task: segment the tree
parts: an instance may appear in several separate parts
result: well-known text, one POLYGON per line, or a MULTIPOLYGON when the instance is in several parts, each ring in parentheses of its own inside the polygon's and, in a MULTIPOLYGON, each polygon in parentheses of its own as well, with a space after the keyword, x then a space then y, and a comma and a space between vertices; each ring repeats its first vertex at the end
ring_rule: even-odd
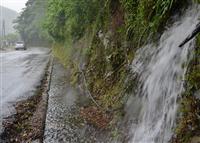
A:
POLYGON ((21 14, 17 19, 15 22, 16 24, 15 29, 20 33, 21 37, 25 42, 29 43, 32 41, 39 40, 49 40, 49 38, 47 33, 43 27, 43 25, 45 17, 47 2, 47 0, 28 0, 27 4, 26 2, 26 7, 21 14))
POLYGON ((49 0, 48 4, 47 17, 46 23, 45 26, 49 33, 55 40, 59 41, 63 41, 69 37, 73 39, 73 40, 77 40, 81 38, 84 34, 85 30, 95 21, 99 11, 100 5, 100 1, 98 0, 58 0, 60 1, 54 0, 49 0))

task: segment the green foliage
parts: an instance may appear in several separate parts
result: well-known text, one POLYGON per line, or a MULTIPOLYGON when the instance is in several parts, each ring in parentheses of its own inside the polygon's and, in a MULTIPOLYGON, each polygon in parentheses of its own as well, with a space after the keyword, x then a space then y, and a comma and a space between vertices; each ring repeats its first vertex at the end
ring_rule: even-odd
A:
POLYGON ((186 90, 184 94, 183 95, 183 100, 182 98, 181 103, 180 110, 181 116, 178 120, 178 124, 176 130, 176 138, 174 139, 174 143, 180 142, 182 143, 186 143, 190 142, 191 138, 200 134, 196 134, 200 129, 200 117, 199 119, 200 111, 200 100, 196 95, 200 88, 200 82, 199 84, 200 78, 200 58, 199 60, 200 54, 200 36, 198 35, 197 37, 195 50, 194 57, 190 62, 188 71, 186 75, 186 90))
POLYGON ((47 33, 43 27, 46 9, 46 6, 47 0, 28 0, 27 4, 26 2, 26 7, 21 14, 16 20, 15 23, 17 23, 16 27, 15 25, 15 28, 20 34, 23 40, 27 41, 25 42, 30 42, 34 40, 49 40, 48 34, 47 33))
POLYGON ((121 2, 125 10, 126 16, 126 21, 127 33, 128 39, 134 40, 135 42, 140 44, 141 40, 145 41, 149 34, 157 34, 161 28, 167 22, 167 18, 169 18, 169 15, 172 9, 177 6, 178 2, 180 4, 187 0, 121 0, 121 2))
POLYGON ((192 0, 196 3, 200 3, 200 0, 192 0))
MULTIPOLYGON (((124 105, 119 101, 124 97, 119 93, 124 89, 123 85, 125 81, 128 72, 125 66, 128 65, 134 56, 133 49, 131 52, 129 45, 125 47, 123 44, 126 36, 135 46, 145 41, 150 34, 157 34, 167 21, 172 10, 179 3, 187 0, 100 0, 49 0, 48 3, 47 16, 45 24, 45 27, 50 35, 57 42, 64 46, 58 49, 57 53, 65 63, 72 51, 72 46, 74 49, 74 43, 77 43, 86 34, 91 27, 93 35, 93 41, 83 48, 88 48, 88 52, 86 56, 87 61, 85 74, 88 81, 89 89, 91 92, 104 108, 109 109, 107 108, 115 109, 124 105), (108 48, 105 45, 106 35, 109 40, 108 48), (101 31, 103 36, 99 37, 99 31, 101 31), (64 57, 60 51, 63 51, 64 57), (106 34, 111 31, 110 35, 106 34)), ((73 76, 75 80, 77 77, 77 72, 73 76)), ((74 70, 77 71, 77 67, 75 66, 74 70)))
POLYGON ((198 90, 200 87, 200 82, 196 82, 199 81, 200 81, 200 65, 194 65, 195 70, 191 71, 187 78, 187 80, 191 86, 189 87, 194 90, 198 90))
POLYGON ((52 47, 54 48, 52 48, 53 50, 53 54, 56 58, 60 59, 59 60, 64 66, 65 67, 69 66, 69 64, 71 56, 71 51, 72 49, 70 48, 71 44, 70 43, 64 44, 58 43, 54 43, 52 47))
POLYGON ((200 58, 200 35, 198 35, 196 41, 196 46, 194 55, 194 59, 192 60, 190 64, 191 64, 190 70, 188 75, 187 75, 186 79, 188 82, 188 89, 192 91, 192 92, 198 90, 200 87, 200 61, 199 56, 200 58))
POLYGON ((5 35, 7 36, 5 37, 7 41, 11 42, 15 42, 19 39, 19 35, 17 34, 7 34, 9 35, 5 35))
POLYGON ((15 33, 11 33, 13 34, 8 34, 4 37, 0 37, 0 41, 5 41, 3 40, 10 42, 15 42, 19 40, 19 35, 15 33))
MULTIPOLYGON (((106 8, 110 8, 112 11, 112 7, 114 7, 114 13, 116 8, 122 5, 123 9, 120 12, 125 12, 125 17, 124 21, 127 28, 122 28, 121 32, 126 31, 128 39, 134 40, 135 45, 144 42, 150 34, 154 34, 158 32, 166 21, 170 14, 171 10, 179 4, 181 4, 187 0, 118 0, 121 2, 110 0, 106 0, 108 1, 102 0, 103 1, 95 0, 58 0, 60 1, 54 0, 49 0, 48 3, 47 18, 45 24, 45 26, 51 36, 56 41, 64 42, 67 39, 71 39, 72 41, 76 41, 83 37, 87 29, 92 28, 95 30, 94 28, 98 28, 103 29, 102 24, 105 26, 106 18, 113 18, 109 16, 113 14, 113 12, 106 8), (110 15, 106 13, 110 12, 110 15)), ((120 15, 124 15, 123 13, 120 15)))
POLYGON ((98 13, 99 7, 99 3, 101 3, 97 0, 58 0, 49 0, 48 3, 47 18, 45 26, 49 33, 55 40, 60 41, 64 41, 67 39, 72 38, 73 42, 83 37, 85 30, 90 27, 95 20, 98 13))

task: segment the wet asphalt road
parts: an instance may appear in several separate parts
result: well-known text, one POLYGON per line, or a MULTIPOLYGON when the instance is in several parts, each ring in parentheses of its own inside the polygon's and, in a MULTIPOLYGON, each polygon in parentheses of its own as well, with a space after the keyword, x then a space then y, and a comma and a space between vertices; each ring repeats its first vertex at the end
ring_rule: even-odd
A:
POLYGON ((46 48, 29 48, 28 50, 24 51, 13 51, 15 50, 4 52, 0 51, 0 132, 2 129, 2 119, 14 113, 14 106, 13 106, 16 102, 27 98, 28 97, 33 95, 36 89, 36 87, 40 85, 40 82, 44 74, 45 68, 49 60, 49 54, 50 50, 46 48))
MULTIPOLYGON (((84 103, 86 97, 81 94, 79 90, 75 89, 70 86, 70 76, 69 71, 64 68, 57 60, 54 60, 53 66, 53 70, 51 80, 47 113, 45 125, 44 139, 44 143, 108 143, 106 142, 112 143, 108 136, 105 136, 104 132, 97 130, 91 126, 87 125, 85 121, 80 121, 79 111, 80 109, 79 104, 84 103)), ((10 115, 14 114, 14 104, 18 101, 23 100, 30 96, 34 95, 37 86, 39 86, 45 71, 45 68, 49 60, 50 56, 50 50, 42 48, 33 48, 26 51, 18 51, 0 52, 0 122, 2 124, 2 119, 10 115)), ((0 131, 1 133, 2 127, 0 123, 0 131)))

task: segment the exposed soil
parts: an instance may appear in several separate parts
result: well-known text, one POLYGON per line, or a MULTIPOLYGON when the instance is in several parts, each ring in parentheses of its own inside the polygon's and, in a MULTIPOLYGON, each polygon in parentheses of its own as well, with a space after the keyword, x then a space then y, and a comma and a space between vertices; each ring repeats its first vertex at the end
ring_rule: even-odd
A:
POLYGON ((104 113, 96 107, 94 106, 89 106, 91 107, 84 108, 82 107, 80 111, 80 114, 82 118, 83 118, 89 123, 100 129, 105 129, 109 127, 109 123, 110 123, 112 119, 108 114, 104 113))

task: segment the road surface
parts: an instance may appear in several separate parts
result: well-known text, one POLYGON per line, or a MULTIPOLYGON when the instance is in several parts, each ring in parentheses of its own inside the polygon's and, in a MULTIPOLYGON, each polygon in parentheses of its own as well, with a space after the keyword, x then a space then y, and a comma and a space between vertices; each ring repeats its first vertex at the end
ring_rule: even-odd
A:
POLYGON ((40 82, 44 74, 45 68, 49 60, 49 54, 50 50, 46 48, 31 48, 25 51, 17 51, 1 52, 0 50, 0 133, 2 129, 2 119, 14 113, 14 106, 13 106, 16 102, 27 98, 28 97, 33 95, 36 89, 36 87, 40 85, 40 82))

